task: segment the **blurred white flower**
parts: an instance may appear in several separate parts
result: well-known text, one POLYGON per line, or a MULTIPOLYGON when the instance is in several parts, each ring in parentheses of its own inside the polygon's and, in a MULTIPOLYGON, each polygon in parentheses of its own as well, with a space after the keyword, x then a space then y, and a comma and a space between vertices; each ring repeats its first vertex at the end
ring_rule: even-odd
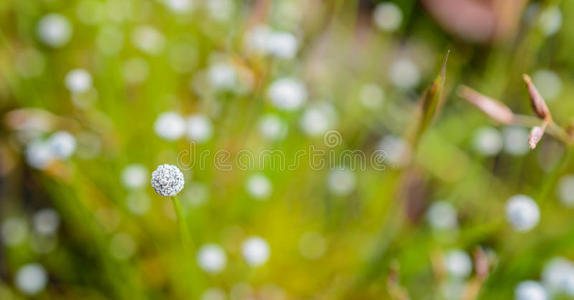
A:
POLYGON ((557 194, 560 201, 565 205, 570 207, 574 206, 574 175, 564 175, 560 180, 558 184, 557 190, 557 194))
POLYGON ((200 300, 226 300, 227 298, 224 290, 220 288, 209 288, 203 292, 200 298, 200 300))
POLYGON ((514 294, 515 300, 544 300, 548 299, 547 294, 545 289, 538 281, 528 281, 524 281, 519 283, 514 290, 514 294))
POLYGON ((444 260, 445 266, 447 271, 450 276, 458 278, 466 278, 471 274, 472 270, 472 261, 469 255, 465 252, 459 249, 454 249, 448 251, 445 255, 444 260))
POLYGON ((502 137, 500 133, 497 129, 490 127, 485 126, 480 128, 475 132, 474 136, 473 145, 476 151, 480 154, 484 156, 493 156, 499 153, 502 149, 503 145, 503 141, 502 137))
POLYGON ((157 169, 152 172, 151 182, 152 186, 157 193, 162 196, 168 197, 169 196, 174 196, 182 190, 184 186, 184 178, 183 174, 177 166, 168 164, 164 164, 157 167, 157 169))
POLYGON ((383 89, 378 85, 374 83, 369 83, 362 86, 360 90, 359 97, 361 103, 365 108, 370 109, 377 109, 381 107, 385 96, 383 89))
POLYGON ((384 2, 378 4, 375 9, 373 13, 373 19, 377 27, 382 30, 387 31, 394 31, 398 29, 401 25, 402 19, 402 12, 399 7, 394 4, 390 2, 384 2))
POLYGON ((268 243, 263 239, 259 237, 251 237, 244 242, 242 246, 242 254, 247 263, 251 266, 256 267, 262 265, 269 259, 270 253, 270 249, 268 243))
POLYGON ((57 48, 61 47, 68 43, 71 38, 72 34, 72 26, 66 17, 59 14, 52 13, 44 16, 39 21, 37 28, 37 33, 41 41, 47 45, 52 47, 57 48))
POLYGON ((145 53, 151 55, 159 55, 164 50, 165 44, 165 37, 156 29, 150 26, 140 26, 135 29, 132 34, 132 42, 136 48, 145 53))
POLYGON ((550 70, 546 70, 542 69, 544 70, 539 70, 533 73, 532 79, 536 87, 540 93, 546 101, 551 101, 558 97, 562 90, 562 81, 556 72, 550 70))
POLYGON ((11 246, 16 246, 22 244, 26 239, 28 235, 28 228, 27 224, 23 218, 17 217, 8 217, 2 222, 1 233, 2 241, 4 245, 11 246))
POLYGON ((305 87, 303 83, 297 79, 293 78, 281 78, 274 81, 269 88, 268 92, 268 96, 275 107, 280 110, 291 111, 298 109, 307 99, 307 92, 305 87))
POLYGON ((116 233, 112 238, 110 242, 110 251, 112 256, 119 260, 125 260, 133 256, 136 250, 137 246, 134 240, 129 234, 125 233, 116 233))
POLYGON ((246 185, 246 189, 250 196, 258 200, 266 200, 271 195, 272 191, 272 186, 271 182, 265 175, 261 174, 253 174, 247 178, 246 185))
POLYGON ((36 212, 33 218, 33 224, 35 232, 36 232, 42 235, 54 235, 59 228, 60 220, 59 214, 53 209, 46 208, 36 212))
POLYGON ((291 59, 295 57, 297 53, 298 49, 298 42, 296 37, 292 34, 288 32, 272 31, 267 35, 266 40, 266 52, 273 56, 283 59, 291 59))
POLYGON ((60 159, 64 160, 70 157, 75 151, 77 146, 77 142, 75 137, 69 133, 65 131, 58 131, 51 135, 47 142, 50 148, 53 155, 60 159))
POLYGON ((199 248, 197 256, 197 263, 201 269, 208 273, 215 274, 221 272, 225 268, 227 261, 226 255, 223 249, 219 245, 213 244, 207 244, 199 248))
POLYGON ((418 66, 411 60, 403 57, 404 58, 399 58, 394 61, 393 62, 390 67, 389 72, 390 81, 397 87, 401 89, 410 89, 414 88, 419 84, 421 77, 420 71, 418 66))
POLYGON ((561 257, 555 257, 546 263, 543 269, 541 277, 544 285, 550 294, 565 294, 570 296, 574 296, 574 264, 568 259, 561 257))
POLYGON ((123 65, 123 76, 127 83, 131 84, 135 84, 140 83, 146 80, 149 74, 149 68, 148 64, 144 59, 138 58, 132 58, 125 61, 123 65))
POLYGON ((132 164, 125 167, 122 172, 121 175, 122 182, 125 187, 134 189, 141 188, 147 183, 148 177, 148 171, 146 167, 140 164, 132 164))
POLYGON ((433 229, 453 229, 457 227, 457 211, 451 203, 444 201, 437 201, 432 203, 427 212, 427 219, 429 223, 433 229))
POLYGON ((23 293, 27 295, 32 296, 37 294, 41 292, 46 286, 48 277, 46 272, 42 265, 35 263, 31 263, 23 266, 18 270, 16 274, 15 283, 18 289, 23 293))
POLYGON ((272 141, 276 141, 284 139, 287 133, 288 127, 285 121, 278 116, 271 114, 266 114, 261 117, 258 123, 259 133, 266 139, 272 141))
POLYGON ((195 142, 202 143, 209 141, 213 135, 213 125, 208 117, 200 114, 194 114, 189 116, 187 120, 187 135, 190 140, 195 142))
POLYGON ((516 230, 520 232, 524 232, 528 231, 533 228, 538 224, 540 217, 540 212, 538 206, 535 201, 531 198, 525 195, 515 195, 510 198, 507 202, 506 207, 506 216, 508 221, 516 230))
POLYGON ((308 259, 317 259, 323 256, 326 251, 327 246, 327 242, 325 238, 320 233, 314 232, 305 232, 301 237, 299 244, 299 251, 302 256, 308 259))
POLYGON ((166 112, 161 114, 160 114, 154 124, 154 129, 157 135, 162 138, 166 140, 175 140, 180 138, 185 132, 186 128, 186 124, 184 119, 178 114, 174 112, 166 112))
POLYGON ((520 156, 528 153, 530 149, 528 144, 529 132, 527 129, 520 127, 510 126, 503 129, 504 151, 509 154, 516 156, 520 156))
POLYGON ((227 63, 220 62, 214 64, 209 67, 208 72, 208 76, 211 86, 216 90, 221 91, 225 91, 232 90, 236 87, 237 83, 237 75, 235 70, 233 66, 227 63))
POLYGON ((336 121, 336 112, 334 107, 330 103, 324 102, 323 103, 315 104, 309 106, 303 113, 300 120, 300 126, 304 133, 309 136, 314 137, 320 136, 330 129, 334 128, 336 121))
POLYGON ((92 77, 89 72, 84 69, 73 69, 66 74, 65 80, 65 84, 68 90, 72 93, 82 93, 87 91, 92 88, 92 77))
POLYGON ((191 0, 163 0, 164 3, 168 9, 175 13, 182 14, 190 11, 193 7, 193 1, 191 0))
POLYGON ((549 36, 553 35, 559 31, 562 25, 562 14, 559 7, 555 5, 550 5, 540 14, 540 18, 539 20, 541 29, 545 35, 549 36))
POLYGON ((410 147, 406 141, 400 137, 391 135, 386 135, 377 145, 376 150, 384 152, 381 154, 384 155, 384 160, 393 168, 400 168, 406 165, 408 162, 411 154, 410 147))
POLYGON ((35 140, 28 144, 26 150, 26 160, 28 164, 32 167, 36 169, 43 170, 52 162, 56 160, 56 156, 47 142, 40 140, 35 140))
POLYGON ((327 181, 327 185, 330 192, 337 196, 346 196, 353 192, 355 188, 356 184, 356 178, 354 173, 350 170, 346 168, 337 168, 331 170, 328 175, 327 181))

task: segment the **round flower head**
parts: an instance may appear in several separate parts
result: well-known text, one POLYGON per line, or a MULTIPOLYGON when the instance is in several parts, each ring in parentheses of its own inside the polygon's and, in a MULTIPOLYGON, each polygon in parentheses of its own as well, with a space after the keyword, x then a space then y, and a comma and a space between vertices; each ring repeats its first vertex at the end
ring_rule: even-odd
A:
POLYGON ((458 278, 465 278, 469 276, 472 271, 472 263, 471 259, 467 253, 463 251, 458 249, 448 251, 445 255, 445 265, 448 272, 451 276, 458 278))
POLYGON ((565 175, 560 179, 557 190, 557 194, 561 203, 565 205, 570 207, 574 206, 574 175, 565 175))
POLYGON ((20 291, 27 295, 35 295, 43 290, 47 283, 47 275, 45 270, 42 265, 35 263, 27 264, 20 268, 16 274, 16 278, 15 279, 16 285, 20 291))
POLYGON ((515 156, 519 156, 524 155, 529 152, 528 138, 529 134, 528 130, 524 128, 520 127, 511 126, 503 129, 503 133, 504 145, 504 151, 509 154, 515 156))
POLYGON ((72 93, 82 93, 88 91, 92 86, 92 79, 91 74, 87 71, 83 69, 73 69, 66 74, 65 81, 66 88, 72 93))
POLYGON ((438 201, 432 203, 428 210, 427 215, 427 219, 433 229, 452 229, 456 228, 457 224, 457 213, 455 208, 449 202, 443 201, 438 201))
POLYGON ((544 300, 548 299, 546 290, 543 285, 538 282, 528 280, 530 281, 523 281, 517 285, 514 291, 515 300, 544 300))
POLYGON ((65 131, 58 131, 51 136, 48 141, 48 145, 50 146, 51 150, 55 156, 61 159, 66 159, 72 155, 75 152, 77 144, 75 137, 69 133, 65 131))
POLYGON ((486 156, 493 156, 499 153, 503 146, 503 141, 502 137, 500 133, 497 129, 490 127, 485 126, 477 130, 474 139, 474 147, 481 155, 486 156))
POLYGON ((197 258, 197 262, 200 268, 206 272, 215 274, 221 272, 225 268, 227 260, 224 250, 219 246, 215 244, 206 244, 198 250, 197 258))
POLYGON ((373 16, 374 21, 377 27, 385 31, 393 31, 397 30, 400 26, 402 21, 402 13, 400 9, 394 4, 389 2, 385 2, 377 5, 374 11, 373 16))
POLYGON ((255 174, 250 176, 247 180, 246 185, 246 189, 250 195, 254 198, 258 200, 265 200, 269 197, 272 192, 272 185, 270 180, 265 176, 261 174, 255 174))
POLYGON ((37 33, 41 41, 47 45, 56 48, 61 47, 68 43, 72 35, 72 26, 68 19, 61 15, 57 14, 48 14, 40 19, 37 28, 37 33))
POLYGON ((162 138, 169 141, 179 139, 185 132, 185 120, 178 114, 174 112, 167 112, 160 114, 154 124, 154 129, 157 135, 162 138))
POLYGON ((274 81, 269 88, 268 93, 268 97, 270 98, 272 103, 277 109, 287 111, 292 111, 298 109, 307 99, 307 92, 305 87, 303 83, 297 79, 291 78, 281 78, 274 81))
POLYGON ((543 284, 551 294, 566 294, 570 296, 574 295, 574 263, 563 257, 554 257, 545 264, 541 275, 543 284))
POLYGON ((421 78, 420 70, 418 66, 411 60, 407 58, 400 58, 395 60, 390 67, 389 73, 390 79, 393 84, 400 89, 404 89, 406 90, 414 88, 419 84, 421 78))
POLYGON ((540 217, 540 212, 538 206, 534 200, 527 196, 523 195, 515 195, 508 200, 506 208, 506 214, 508 220, 517 231, 526 232, 533 228, 538 224, 540 217))
POLYGON ((242 252, 243 256, 248 264, 255 267, 264 264, 268 259, 270 255, 270 249, 268 243, 263 239, 259 237, 251 237, 244 242, 242 248, 242 252))
POLYGON ((159 195, 168 197, 169 196, 174 196, 182 190, 184 186, 184 177, 182 172, 175 165, 164 164, 159 166, 152 174, 151 184, 154 189, 159 195))

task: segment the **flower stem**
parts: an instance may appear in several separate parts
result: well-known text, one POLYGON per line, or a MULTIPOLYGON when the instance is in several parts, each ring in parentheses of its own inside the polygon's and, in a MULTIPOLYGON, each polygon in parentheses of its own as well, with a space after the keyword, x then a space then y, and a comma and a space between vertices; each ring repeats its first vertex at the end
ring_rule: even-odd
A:
POLYGON ((191 241, 187 222, 182 209, 180 200, 175 195, 171 197, 177 217, 177 219, 181 241, 183 245, 185 251, 191 250, 191 241))

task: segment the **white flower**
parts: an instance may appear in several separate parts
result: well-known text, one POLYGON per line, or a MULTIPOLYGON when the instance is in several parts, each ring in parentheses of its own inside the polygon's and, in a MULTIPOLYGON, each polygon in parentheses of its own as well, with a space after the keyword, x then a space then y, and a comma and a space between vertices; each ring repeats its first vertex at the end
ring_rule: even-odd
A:
POLYGON ((514 291, 515 300, 544 300, 548 299, 546 291, 544 287, 538 282, 528 280, 530 281, 523 281, 517 285, 514 291))
POLYGON ((152 174, 151 182, 152 186, 157 193, 162 196, 174 196, 182 190, 184 186, 184 177, 182 172, 175 165, 164 164, 159 166, 152 174))
POLYGON ((444 260, 446 269, 449 275, 459 278, 465 278, 469 276, 472 270, 472 263, 471 259, 467 253, 459 249, 449 250, 445 255, 444 260))
POLYGON ((272 186, 271 182, 265 175, 261 174, 254 174, 249 177, 246 182, 246 189, 250 195, 252 197, 258 200, 265 200, 271 195, 272 191, 272 186))
POLYGON ((52 47, 57 48, 61 47, 68 43, 71 37, 72 33, 72 26, 68 19, 61 15, 57 14, 49 14, 41 18, 37 26, 37 33, 41 41, 47 45, 52 47))
POLYGON ((227 260, 226 255, 223 249, 219 245, 213 244, 207 244, 199 248, 197 256, 197 262, 200 268, 206 272, 214 274, 221 272, 225 268, 227 260))
POLYGON ((338 168, 330 171, 329 175, 328 173, 327 184, 329 189, 334 195, 341 196, 346 196, 350 194, 354 190, 356 185, 356 181, 355 174, 350 170, 346 168, 338 168))
POLYGON ((208 77, 212 87, 216 90, 232 90, 236 87, 237 83, 237 75, 235 70, 231 64, 220 62, 214 64, 209 67, 208 72, 208 77))
POLYGON ((259 237, 251 237, 244 242, 242 246, 242 253, 244 258, 248 264, 254 267, 259 266, 265 263, 268 259, 270 255, 270 250, 269 246, 265 240, 259 237))
POLYGON ((548 101, 554 100, 556 98, 560 95, 562 88, 562 81, 558 75, 554 71, 548 70, 538 70, 532 74, 532 79, 535 85, 544 99, 548 101))
POLYGON ((195 142, 202 143, 209 141, 213 134, 213 126, 209 118, 203 115, 199 114, 195 114, 190 116, 187 120, 187 135, 189 139, 195 142))
POLYGON ((373 13, 373 18, 375 23, 379 29, 386 31, 393 31, 397 30, 400 26, 402 21, 402 13, 399 7, 394 4, 390 2, 384 2, 377 5, 373 13))
POLYGON ((58 229, 60 223, 60 219, 59 214, 55 210, 47 208, 48 209, 43 209, 39 211, 34 215, 33 220, 34 230, 38 233, 44 235, 51 235, 55 234, 58 229))
POLYGON ((267 35, 266 40, 266 51, 270 54, 276 57, 283 59, 291 59, 295 57, 297 53, 298 49, 298 43, 297 39, 292 33, 286 32, 274 31, 267 35))
POLYGON ((35 140, 28 144, 26 150, 26 160, 30 166, 36 169, 43 170, 52 162, 56 159, 56 156, 47 142, 40 140, 35 140))
POLYGON ((166 140, 175 140, 181 137, 185 133, 186 127, 185 120, 178 114, 174 112, 165 112, 159 116, 154 124, 154 129, 157 135, 162 138, 166 140))
POLYGON ((533 228, 538 224, 540 218, 540 214, 538 206, 535 201, 531 198, 525 195, 515 195, 510 198, 507 203, 506 208, 506 215, 508 220, 511 224, 517 231, 524 232, 528 231, 533 228))
POLYGON ((26 240, 28 233, 28 227, 24 219, 17 217, 8 217, 3 221, 1 230, 1 234, 3 244, 10 246, 14 246, 22 244, 26 240))
POLYGON ((500 133, 497 129, 490 127, 485 126, 478 129, 475 134, 473 144, 476 151, 482 155, 487 156, 493 156, 499 153, 503 146, 503 141, 502 137, 500 133))
POLYGON ((549 36, 553 35, 559 31, 562 25, 562 14, 558 6, 552 5, 548 7, 541 13, 539 21, 542 30, 545 35, 549 36))
POLYGON ((271 114, 266 115, 262 116, 258 123, 259 133, 266 139, 272 141, 282 140, 286 136, 288 128, 287 123, 279 117, 275 115, 271 114))
POLYGON ((375 109, 380 108, 383 102, 385 96, 384 92, 379 85, 373 83, 369 83, 362 86, 359 96, 361 104, 368 109, 375 109))
POLYGON ((45 287, 47 283, 47 275, 45 270, 40 264, 36 263, 31 263, 23 266, 18 270, 16 274, 15 283, 18 289, 23 293, 30 296, 35 295, 42 291, 45 287))
POLYGON ((140 188, 144 186, 147 180, 148 176, 148 171, 146 167, 140 164, 133 164, 125 167, 121 174, 122 182, 125 187, 135 189, 140 188))
POLYGON ((92 86, 92 78, 89 72, 83 69, 73 69, 66 74, 65 80, 65 84, 68 90, 72 93, 82 93, 88 91, 92 86))
POLYGON ((541 277, 544 285, 550 293, 555 294, 563 293, 574 297, 574 264, 566 258, 560 257, 555 257, 546 263, 543 269, 541 277))
POLYGON ((307 99, 307 92, 305 87, 302 82, 296 79, 292 78, 281 78, 274 81, 269 88, 267 96, 271 99, 272 104, 277 108, 281 110, 290 111, 298 109, 307 99))
POLYGON ((159 55, 164 50, 165 44, 165 38, 159 31, 154 28, 150 26, 140 26, 135 29, 132 36, 132 42, 136 48, 147 54, 152 55, 159 55))
POLYGON ((503 129, 504 151, 509 154, 516 156, 520 156, 528 153, 529 149, 528 141, 529 133, 527 129, 521 127, 511 126, 503 129))
POLYGON ((558 184, 557 190, 557 194, 559 198, 560 201, 565 205, 570 207, 574 206, 574 175, 564 175, 560 180, 558 184))
POLYGON ((324 134, 327 130, 331 129, 335 126, 336 120, 336 113, 334 108, 331 104, 327 103, 322 103, 313 105, 306 109, 303 114, 300 121, 300 126, 303 132, 309 136, 314 137, 324 134))
POLYGON ((47 142, 53 154, 60 159, 67 159, 75 152, 77 144, 75 137, 69 133, 65 131, 59 131, 51 135, 51 136, 47 142))
POLYGON ((419 84, 421 75, 419 68, 413 61, 407 58, 399 58, 391 64, 389 72, 390 81, 397 87, 401 89, 410 89, 414 88, 419 84))
POLYGON ((432 203, 428 210, 427 215, 427 219, 429 223, 433 229, 453 229, 457 227, 457 214, 456 210, 451 203, 444 201, 437 201, 432 203))
POLYGON ((172 12, 181 14, 190 11, 193 6, 193 1, 191 0, 164 0, 164 3, 172 12))

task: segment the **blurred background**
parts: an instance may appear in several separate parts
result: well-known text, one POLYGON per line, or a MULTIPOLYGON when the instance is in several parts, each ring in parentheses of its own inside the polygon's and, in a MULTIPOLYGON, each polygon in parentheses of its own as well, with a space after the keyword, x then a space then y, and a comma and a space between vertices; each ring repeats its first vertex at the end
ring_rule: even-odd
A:
POLYGON ((569 146, 546 134, 535 150, 528 149, 529 126, 497 123, 457 95, 457 87, 464 84, 503 103, 517 113, 533 116, 521 74, 529 74, 550 108, 555 123, 568 129, 574 113, 574 17, 574 1, 478 0, 323 1, 315 0, 45 0, 27 1, 6 0, 0 1, 0 299, 464 299, 574 299, 574 173, 569 146), (185 186, 180 195, 192 242, 191 250, 182 248, 172 201, 156 194, 151 186, 151 172, 164 163, 178 165, 185 177, 185 186), (429 128, 414 142, 425 90, 439 73, 449 50, 440 108, 429 128), (241 154, 266 155, 265 164, 242 164, 241 154), (309 150, 326 163, 316 166, 309 150))

